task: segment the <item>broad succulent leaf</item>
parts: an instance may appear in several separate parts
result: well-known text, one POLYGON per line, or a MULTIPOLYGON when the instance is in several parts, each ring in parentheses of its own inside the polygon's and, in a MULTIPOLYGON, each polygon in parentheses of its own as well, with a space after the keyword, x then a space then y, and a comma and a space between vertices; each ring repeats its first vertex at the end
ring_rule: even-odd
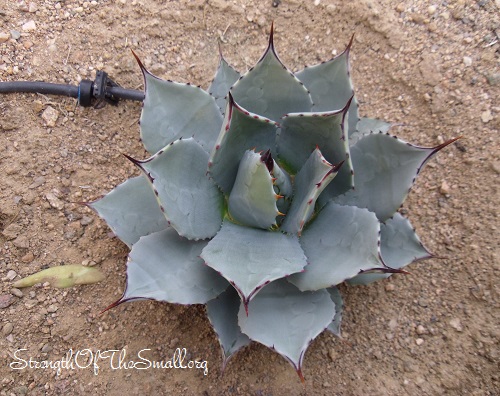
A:
POLYGON ((141 236, 147 235, 168 228, 168 223, 161 211, 152 188, 146 177, 143 175, 132 178, 121 184, 105 196, 95 201, 85 204, 94 210, 106 221, 108 225, 117 237, 130 247, 139 240, 141 236))
POLYGON ((335 310, 336 310, 334 318, 332 322, 328 325, 327 330, 336 336, 341 338, 341 326, 343 309, 344 303, 340 292, 337 287, 333 287, 326 289, 330 294, 330 296, 335 305, 335 310))
POLYGON ((381 120, 363 117, 359 120, 355 132, 349 134, 349 145, 353 145, 359 140, 366 135, 373 133, 386 133, 391 129, 391 124, 381 120))
POLYGON ((202 251, 201 256, 207 265, 219 272, 233 285, 238 292, 245 306, 257 293, 263 287, 268 283, 302 270, 307 262, 297 237, 293 235, 286 235, 280 232, 273 232, 241 226, 225 220, 220 231, 208 244, 202 251))
POLYGON ((140 120, 141 138, 147 151, 153 154, 172 142, 182 138, 194 137, 199 144, 203 147, 205 151, 210 152, 219 132, 222 123, 223 117, 215 100, 211 95, 194 85, 178 83, 172 81, 159 79, 151 74, 141 65, 145 82, 145 98, 143 104, 143 109, 140 120))
POLYGON ((241 303, 239 295, 231 285, 227 290, 222 293, 216 298, 210 301, 206 304, 207 310, 207 315, 217 335, 221 346, 223 358, 223 371, 229 359, 239 350, 251 342, 247 335, 242 333, 238 324, 238 313, 241 303))
MULTIPOLYGON (((387 266, 396 269, 400 269, 415 261, 431 258, 432 254, 424 247, 414 230, 410 222, 399 213, 396 213, 392 218, 381 224, 381 252, 383 259, 387 266)), ((350 280, 349 283, 354 284, 368 284, 381 279, 388 278, 391 274, 384 274, 369 273, 365 274, 361 274, 350 280)))
POLYGON ((273 40, 273 29, 271 29, 269 44, 265 52, 257 64, 244 75, 240 79, 231 89, 231 91, 236 101, 243 107, 254 113, 259 114, 272 120, 277 121, 285 114, 293 112, 309 112, 313 105, 310 94, 301 81, 290 71, 284 66, 278 57, 275 50, 273 40))
POLYGON ((335 315, 335 305, 327 291, 323 290, 312 292, 302 292, 284 280, 279 280, 268 285, 249 303, 247 316, 242 303, 239 313, 239 323, 242 331, 254 340, 273 349, 289 361, 297 371, 303 381, 302 364, 305 353, 309 345, 332 321, 335 315))
POLYGON ((259 151, 263 151, 271 149, 273 157, 275 155, 274 151, 276 136, 277 124, 269 119, 251 113, 236 104, 231 94, 229 94, 223 125, 215 145, 211 153, 208 165, 209 172, 215 182, 225 194, 229 194, 235 181, 240 161, 246 151, 252 149, 259 151))
POLYGON ((353 188, 353 171, 351 161, 349 157, 349 146, 347 140, 347 128, 345 119, 350 101, 348 101, 344 108, 334 112, 290 114, 284 117, 277 140, 277 149, 279 158, 295 173, 300 170, 307 160, 311 152, 318 146, 327 161, 333 164, 345 162, 340 170, 335 182, 330 185, 325 193, 330 198, 344 193, 353 188))
POLYGON ((375 215, 367 210, 354 207, 344 206, 328 203, 311 223, 303 232, 300 242, 308 260, 308 264, 302 273, 291 275, 288 279, 301 290, 317 290, 333 286, 353 277, 362 271, 366 271, 375 268, 383 268, 385 264, 381 261, 379 249, 379 239, 380 225, 375 215))
POLYGON ((208 160, 208 154, 202 149, 200 145, 191 138, 184 140, 179 140, 170 144, 150 158, 144 161, 131 160, 142 169, 149 178, 160 203, 160 208, 171 225, 181 236, 195 240, 213 237, 218 231, 222 223, 223 203, 222 194, 206 175, 206 168, 208 160))
POLYGON ((454 140, 448 141, 441 145, 431 148, 414 146, 390 135, 380 133, 365 136, 350 148, 353 167, 355 171, 355 189, 333 199, 337 203, 345 205, 351 205, 367 209, 375 213, 380 221, 384 221, 390 218, 402 204, 406 197, 418 174, 430 157, 454 140))
MULTIPOLYGON (((350 76, 349 55, 352 44, 352 38, 344 52, 329 61, 305 68, 296 74, 297 78, 309 89, 314 104, 312 108, 313 112, 322 112, 342 109, 354 93, 353 86, 350 76)), ((358 105, 355 98, 349 103, 348 130, 349 134, 354 132, 359 119, 358 112, 358 105)))
POLYGON ((208 93, 209 93, 214 97, 217 104, 221 112, 224 112, 226 105, 228 92, 232 85, 240 78, 240 74, 231 66, 227 63, 220 50, 220 56, 219 65, 214 79, 208 89, 208 93))
POLYGON ((228 283, 212 269, 205 265, 199 256, 203 248, 207 245, 207 241, 190 241, 179 236, 173 228, 170 228, 141 238, 132 248, 127 266, 127 287, 119 303, 134 299, 151 299, 180 304, 203 304, 214 298, 227 288, 228 283))
POLYGON ((432 257, 432 254, 425 248, 421 242, 409 220, 404 217, 398 212, 392 218, 381 224, 381 251, 384 261, 389 267, 399 269, 415 261, 432 257))
POLYGON ((313 212, 317 198, 328 185, 336 176, 338 171, 342 164, 334 166, 325 159, 319 149, 315 149, 311 154, 302 168, 295 178, 295 194, 290 208, 282 224, 281 229, 286 232, 300 235, 305 224, 310 218, 313 212))
POLYGON ((235 183, 229 197, 228 204, 229 213, 235 221, 244 225, 265 229, 269 229, 276 224, 276 217, 279 213, 277 206, 277 196, 274 191, 272 177, 267 165, 259 154, 249 150, 245 152, 240 163, 238 172, 235 183))

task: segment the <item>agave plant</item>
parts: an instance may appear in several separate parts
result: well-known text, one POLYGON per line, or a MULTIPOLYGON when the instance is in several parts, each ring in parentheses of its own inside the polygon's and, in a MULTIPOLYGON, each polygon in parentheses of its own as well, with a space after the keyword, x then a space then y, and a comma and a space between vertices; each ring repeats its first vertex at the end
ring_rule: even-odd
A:
POLYGON ((387 277, 414 261, 433 256, 421 243, 408 220, 397 212, 422 167, 434 154, 454 140, 429 148, 411 145, 388 133, 391 124, 374 119, 360 118, 349 71, 349 56, 352 40, 343 53, 329 61, 293 73, 284 66, 275 52, 272 27, 268 47, 256 65, 241 76, 221 57, 215 77, 207 92, 196 86, 162 80, 149 73, 138 60, 145 79, 145 97, 140 123, 142 141, 151 157, 142 161, 126 156, 142 171, 142 175, 128 180, 100 199, 88 204, 103 218, 118 237, 131 248, 127 265, 127 285, 122 297, 111 306, 133 300, 149 299, 179 304, 206 304, 207 314, 223 349, 223 368, 231 356, 253 340, 273 349, 289 361, 303 380, 302 363, 308 344, 326 329, 339 336, 343 302, 336 285, 343 283, 364 284, 387 277))

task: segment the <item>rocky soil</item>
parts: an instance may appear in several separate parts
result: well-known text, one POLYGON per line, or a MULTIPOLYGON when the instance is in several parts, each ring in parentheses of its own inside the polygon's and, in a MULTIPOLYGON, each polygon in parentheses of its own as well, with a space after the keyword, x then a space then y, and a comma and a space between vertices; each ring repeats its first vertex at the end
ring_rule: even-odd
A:
POLYGON ((265 48, 271 21, 275 21, 277 49, 284 63, 294 71, 341 53, 353 33, 352 72, 362 116, 379 117, 397 124, 392 133, 410 142, 431 146, 461 134, 463 138, 439 154, 423 171, 402 210, 410 219, 427 247, 441 258, 411 265, 409 276, 394 275, 387 281, 365 287, 342 287, 345 303, 343 341, 324 333, 310 346, 304 362, 305 387, 285 360, 256 343, 240 351, 221 376, 219 345, 201 307, 184 307, 146 301, 122 305, 99 316, 99 312, 121 295, 125 282, 127 248, 112 235, 102 220, 77 202, 93 200, 138 172, 120 153, 146 158, 138 135, 139 102, 125 102, 100 109, 78 107, 73 99, 32 94, 0 95, 0 395, 86 394, 281 395, 496 395, 500 387, 499 322, 498 196, 500 105, 500 0, 360 0, 356 1, 312 0, 194 0, 190 1, 118 0, 80 1, 22 0, 0 2, 0 80, 37 80, 75 84, 102 68, 124 87, 141 89, 142 77, 130 50, 134 50, 152 72, 161 77, 208 86, 218 63, 217 45, 220 40, 225 56, 241 73, 253 65, 265 48), (114 369, 104 360, 97 374, 91 367, 56 370, 39 368, 11 369, 15 351, 25 349, 16 356, 37 361, 59 360, 70 350, 96 354, 97 350, 126 349, 128 359, 137 359, 137 352, 147 347, 150 360, 170 359, 177 348, 187 348, 188 357, 207 360, 208 375, 200 369, 114 369), (107 278, 98 284, 59 290, 43 284, 22 290, 13 288, 13 281, 53 265, 82 263, 100 268, 107 278))

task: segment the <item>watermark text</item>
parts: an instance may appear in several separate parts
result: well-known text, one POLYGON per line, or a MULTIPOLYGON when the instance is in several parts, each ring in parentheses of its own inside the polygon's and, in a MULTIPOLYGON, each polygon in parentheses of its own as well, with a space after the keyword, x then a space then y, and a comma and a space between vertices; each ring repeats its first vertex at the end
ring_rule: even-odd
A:
POLYGON ((139 350, 135 356, 131 358, 127 358, 127 349, 98 350, 94 351, 90 349, 75 350, 69 349, 65 355, 60 359, 56 360, 36 360, 31 357, 26 356, 27 349, 19 349, 14 352, 13 356, 13 360, 10 364, 10 368, 14 370, 36 369, 55 370, 58 376, 64 370, 89 369, 93 371, 94 375, 98 375, 102 367, 108 367, 113 370, 130 370, 134 369, 138 370, 157 369, 194 369, 201 370, 205 376, 208 374, 208 365, 206 360, 191 360, 186 357, 188 353, 186 348, 177 348, 174 353, 169 359, 161 360, 151 360, 149 351, 152 349, 146 348, 139 350))

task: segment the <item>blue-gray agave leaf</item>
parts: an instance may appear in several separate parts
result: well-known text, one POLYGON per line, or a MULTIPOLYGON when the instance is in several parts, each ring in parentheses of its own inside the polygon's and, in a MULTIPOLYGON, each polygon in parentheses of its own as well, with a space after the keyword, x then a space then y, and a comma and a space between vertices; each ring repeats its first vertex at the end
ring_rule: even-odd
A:
POLYGON ((282 224, 281 229, 286 232, 300 235, 305 224, 312 216, 316 201, 318 197, 322 192, 336 176, 339 168, 343 165, 341 163, 335 166, 329 163, 323 156, 320 150, 317 148, 311 154, 309 158, 295 178, 295 194, 290 208, 282 224))
POLYGON ((146 177, 143 175, 132 178, 121 184, 105 196, 95 201, 85 204, 94 210, 106 221, 108 225, 118 238, 130 247, 139 240, 141 236, 147 235, 168 228, 168 223, 161 211, 152 188, 146 177))
POLYGON ((337 287, 332 287, 327 289, 333 302, 334 302, 336 311, 335 316, 332 322, 328 325, 327 330, 336 336, 341 338, 341 326, 343 309, 344 303, 341 294, 337 287))
POLYGON ((349 146, 347 140, 347 124, 346 120, 347 110, 352 99, 352 96, 343 109, 333 112, 289 114, 284 117, 277 139, 277 150, 279 158, 295 173, 300 170, 307 160, 311 152, 318 147, 327 161, 333 164, 344 162, 334 183, 330 184, 324 195, 334 197, 344 193, 353 188, 353 171, 349 153, 349 146))
POLYGON ((349 134, 349 146, 354 144, 363 137, 369 134, 374 133, 386 133, 391 129, 391 124, 381 120, 364 117, 360 119, 354 132, 349 134))
POLYGON ((227 62, 224 58, 219 47, 220 56, 219 65, 214 79, 207 91, 214 97, 217 104, 221 112, 224 112, 226 105, 228 92, 232 85, 240 78, 240 74, 231 66, 227 62))
POLYGON ((305 353, 309 345, 332 321, 335 315, 335 305, 327 291, 323 290, 312 292, 301 292, 294 286, 284 280, 279 280, 268 285, 249 303, 247 316, 242 303, 239 313, 239 323, 242 331, 252 339, 275 350, 292 364, 303 381, 302 364, 305 353))
MULTIPOLYGON (((396 213, 392 218, 381 224, 381 253, 384 261, 389 268, 400 269, 415 261, 431 258, 433 256, 423 245, 418 237, 409 221, 400 214, 396 213)), ((352 284, 368 284, 388 277, 392 274, 368 273, 359 275, 348 281, 352 284)))
POLYGON ((288 113, 299 112, 310 112, 313 105, 310 94, 301 81, 298 80, 293 73, 286 68, 279 59, 274 48, 273 37, 273 29, 272 27, 269 39, 269 44, 264 54, 254 67, 249 70, 231 89, 231 91, 236 101, 243 107, 254 113, 259 114, 272 120, 277 121, 284 115, 288 113))
POLYGON ((190 239, 198 240, 213 237, 218 231, 222 223, 223 203, 222 194, 207 176, 206 172, 208 160, 208 154, 202 149, 200 145, 191 138, 173 142, 145 161, 139 161, 131 159, 149 178, 160 203, 160 208, 171 225, 180 235, 190 239))
POLYGON ((247 150, 255 149, 258 151, 264 151, 271 149, 272 155, 275 156, 274 150, 276 137, 277 124, 269 119, 251 113, 239 106, 234 100, 230 92, 229 94, 223 126, 218 137, 215 145, 211 153, 208 165, 209 172, 211 176, 224 193, 228 194, 231 190, 235 181, 241 159, 247 150))
POLYGON ((239 350, 251 342, 247 335, 242 333, 238 324, 238 313, 241 303, 240 297, 233 287, 230 287, 216 298, 210 301, 206 305, 207 311, 207 315, 217 335, 222 349, 223 361, 222 372, 224 370, 230 358, 239 350))
MULTIPOLYGON (((311 111, 318 112, 332 111, 343 108, 348 101, 354 94, 353 85, 350 76, 349 55, 353 40, 353 36, 346 49, 341 54, 329 61, 305 68, 296 74, 297 78, 309 89, 314 104, 311 111)), ((354 132, 359 119, 357 99, 353 98, 348 107, 349 112, 348 121, 348 130, 349 134, 354 132)))
POLYGON ((379 245, 379 238, 380 226, 375 214, 365 209, 349 206, 344 206, 330 203, 323 208, 319 214, 303 232, 300 242, 308 260, 308 264, 302 273, 291 275, 288 279, 301 290, 317 290, 333 286, 353 277, 362 271, 366 271, 375 268, 383 268, 384 264, 380 258, 379 245))
POLYGON ((127 265, 127 287, 122 297, 117 303, 135 299, 150 299, 180 304, 203 304, 214 298, 227 288, 228 283, 213 270, 205 265, 199 256, 203 248, 207 245, 207 241, 190 241, 179 236, 172 227, 141 238, 132 248, 127 265))
POLYGON ((442 148, 456 140, 455 138, 435 147, 420 147, 412 145, 390 135, 380 133, 366 136, 361 139, 354 145, 350 149, 353 166, 355 170, 355 189, 333 199, 337 203, 345 205, 351 205, 367 209, 375 213, 380 221, 384 221, 390 218, 402 204, 406 197, 418 174, 428 160, 442 148))
POLYGON ((280 232, 274 232, 237 225, 226 220, 218 234, 213 238, 203 250, 201 256, 207 265, 219 272, 233 285, 238 292, 245 306, 257 293, 262 287, 271 282, 302 270, 307 262, 297 237, 293 235, 286 235, 280 232))
POLYGON ((268 229, 276 225, 276 218, 279 213, 277 206, 277 198, 273 186, 273 179, 267 165, 259 154, 249 150, 243 155, 236 179, 228 200, 228 207, 230 215, 236 222, 252 227, 268 229))
POLYGON ((149 153, 153 154, 172 142, 181 138, 187 138, 194 137, 207 153, 211 150, 222 125, 223 117, 215 100, 209 93, 194 85, 178 83, 168 80, 159 79, 147 71, 138 60, 143 72, 145 87, 145 98, 143 102, 143 108, 140 119, 141 135, 142 142, 149 153))

